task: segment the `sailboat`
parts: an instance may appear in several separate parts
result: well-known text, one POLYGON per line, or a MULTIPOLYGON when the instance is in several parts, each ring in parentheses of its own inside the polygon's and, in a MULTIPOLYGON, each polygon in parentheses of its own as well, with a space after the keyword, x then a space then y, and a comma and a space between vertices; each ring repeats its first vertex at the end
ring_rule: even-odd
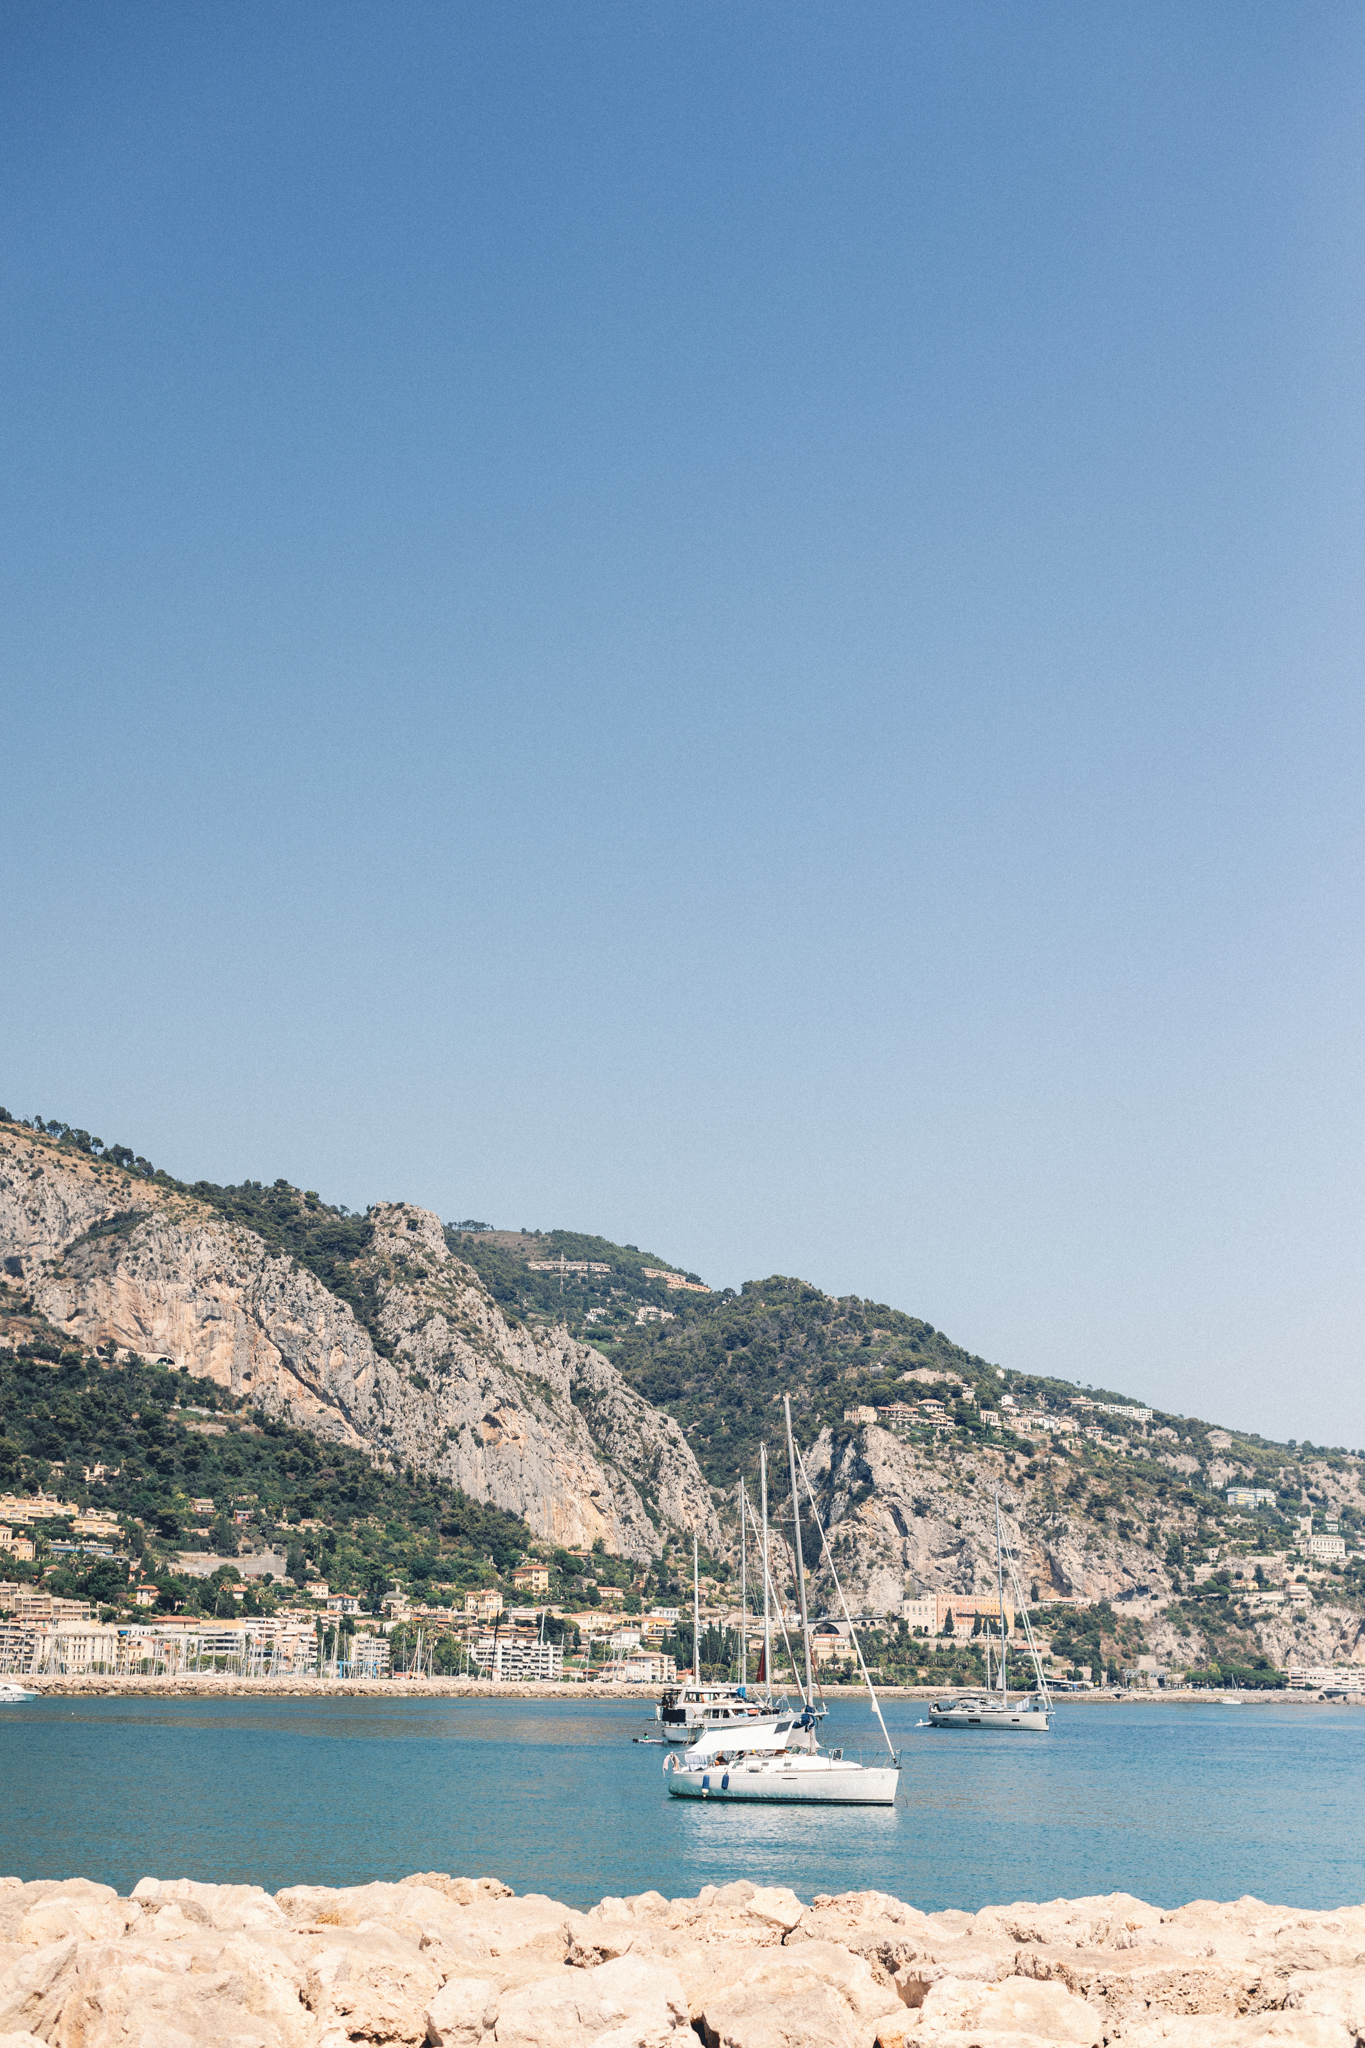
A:
POLYGON ((705 1728, 681 1759, 671 1754, 663 1765, 667 1790, 671 1797, 738 1802, 893 1805, 898 1791, 900 1760, 892 1746, 850 1616, 809 1480, 793 1441, 789 1396, 784 1398, 805 1682, 800 1710, 783 1710, 751 1725, 705 1728), (819 1710, 815 1709, 798 1486, 798 1462, 821 1541, 887 1748, 887 1762, 868 1765, 837 1748, 826 1751, 818 1741, 819 1710))
POLYGON ((1000 1630, 999 1657, 993 1684, 991 1674, 991 1638, 988 1631, 985 1644, 987 1681, 985 1692, 963 1694, 949 1702, 932 1704, 927 1711, 930 1726, 951 1729, 986 1728, 1019 1732, 1048 1732, 1052 1703, 1020 1581, 1017 1561, 1012 1548, 1008 1551, 1009 1570, 1027 1646, 1034 1667, 1035 1691, 1031 1696, 1011 1701, 1008 1686, 1008 1641, 1004 1593, 1006 1551, 998 1492, 994 1497, 997 1549, 997 1581, 1000 1630))

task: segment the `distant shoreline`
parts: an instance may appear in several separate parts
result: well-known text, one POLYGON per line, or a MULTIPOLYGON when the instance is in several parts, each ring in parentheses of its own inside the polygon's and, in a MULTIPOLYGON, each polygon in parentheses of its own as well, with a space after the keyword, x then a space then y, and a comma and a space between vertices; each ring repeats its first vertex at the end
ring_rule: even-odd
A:
MULTIPOLYGON (((653 1707, 660 1698, 661 1688, 605 1684, 497 1683, 465 1677, 344 1679, 325 1677, 250 1677, 208 1673, 153 1676, 93 1674, 20 1675, 11 1680, 44 1697, 283 1698, 360 1697, 378 1699, 453 1699, 594 1700, 653 1707)), ((1246 1705, 1365 1705, 1365 1693, 1327 1701, 1308 1691, 1259 1690, 1242 1693, 1135 1691, 1116 1698, 1109 1691, 1059 1695, 1054 1704, 1065 1706, 1199 1706, 1234 1700, 1246 1705)), ((928 1702, 963 1687, 879 1687, 880 1699, 928 1702)), ((840 1688, 825 1695, 830 1707, 863 1700, 861 1691, 840 1688)))

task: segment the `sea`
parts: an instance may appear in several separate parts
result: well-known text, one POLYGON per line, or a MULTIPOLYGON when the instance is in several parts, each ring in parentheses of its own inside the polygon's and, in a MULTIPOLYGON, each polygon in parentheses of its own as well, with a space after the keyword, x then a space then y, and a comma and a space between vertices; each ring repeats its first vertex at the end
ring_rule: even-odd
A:
MULTIPOLYGON (((928 1910, 1124 1891, 1159 1906, 1244 1896, 1321 1909, 1365 1900, 1365 1709, 1324 1705, 1061 1705, 1047 1736, 929 1730, 915 1701, 886 1702, 886 1726, 902 1757, 901 1797, 893 1809, 772 1808, 675 1801, 665 1795, 662 1748, 633 1739, 653 1732, 650 1703, 507 1699, 259 1699, 54 1698, 0 1708, 0 1871, 27 1879, 87 1876, 128 1892, 142 1875, 250 1883, 350 1885, 430 1870, 498 1879, 579 1907, 652 1888, 677 1897, 738 1878, 790 1886, 802 1897, 875 1887, 928 1910)), ((823 1739, 868 1754, 881 1737, 865 1700, 835 1703, 823 1739)))

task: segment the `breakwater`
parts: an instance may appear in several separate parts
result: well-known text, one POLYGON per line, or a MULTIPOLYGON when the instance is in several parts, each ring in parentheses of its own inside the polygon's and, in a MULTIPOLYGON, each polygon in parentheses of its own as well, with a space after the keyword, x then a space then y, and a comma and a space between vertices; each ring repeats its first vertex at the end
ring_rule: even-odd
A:
MULTIPOLYGON (((468 1676, 410 1678, 404 1675, 372 1678, 336 1678, 307 1674, 252 1676, 226 1672, 117 1674, 86 1672, 22 1675, 11 1681, 42 1697, 295 1698, 478 1699, 594 1700, 639 1705, 651 1713, 661 1696, 661 1688, 630 1683, 510 1681, 468 1676)), ((1233 1700, 1242 1705, 1303 1706, 1323 1704, 1321 1696, 1305 1691, 1261 1691, 1221 1694, 1191 1691, 1133 1691, 1119 1695, 1106 1691, 1060 1696, 1063 1707, 1206 1705, 1233 1700)), ((956 1688, 940 1687, 878 1687, 882 1701, 928 1702, 949 1696, 956 1688)), ((839 1688, 828 1695, 831 1706, 863 1698, 852 1689, 839 1688)), ((1364 1693, 1332 1702, 1336 1705, 1365 1707, 1364 1693)))
POLYGON ((1127 1893, 927 1914, 886 1892, 862 1890, 802 1900, 787 1886, 742 1880, 671 1900, 657 1891, 603 1900, 581 1913, 541 1893, 518 1896, 499 1880, 429 1873, 342 1889, 297 1884, 272 1894, 258 1886, 144 1878, 126 1895, 82 1879, 28 1883, 0 1878, 0 2039, 117 2048, 131 2041, 320 2048, 361 2040, 378 2048, 492 2048, 694 2048, 1001 2048, 1064 2043, 1069 2048, 1244 2048, 1264 2040, 1315 2048, 1356 2048, 1365 2034, 1365 1905, 1312 1913, 1249 1899, 1160 1910, 1127 1893))

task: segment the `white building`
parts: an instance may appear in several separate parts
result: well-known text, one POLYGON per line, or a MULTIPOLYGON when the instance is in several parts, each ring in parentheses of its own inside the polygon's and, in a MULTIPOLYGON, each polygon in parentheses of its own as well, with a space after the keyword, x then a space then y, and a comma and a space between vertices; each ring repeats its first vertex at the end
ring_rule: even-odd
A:
POLYGON ((936 1633, 938 1625, 936 1599, 933 1595, 926 1597, 910 1597, 902 1600, 900 1608, 901 1619, 911 1631, 921 1630, 930 1635, 936 1633))
POLYGON ((1365 1676, 1360 1667, 1306 1667, 1291 1664, 1288 1673, 1289 1689, 1318 1691, 1325 1690, 1359 1692, 1365 1688, 1365 1676))
POLYGON ((622 1665, 618 1674, 624 1682, 654 1685, 672 1685, 676 1679, 676 1664, 673 1657, 655 1653, 646 1652, 631 1657, 622 1665))
POLYGON ((487 1671, 495 1682, 560 1681, 563 1677, 563 1649, 561 1645, 511 1640, 484 1638, 473 1647, 473 1662, 482 1670, 487 1671))
POLYGON ((388 1676, 391 1668, 391 1652, 388 1640, 375 1634, 356 1634, 350 1641, 348 1659, 350 1676, 377 1677, 388 1676))

